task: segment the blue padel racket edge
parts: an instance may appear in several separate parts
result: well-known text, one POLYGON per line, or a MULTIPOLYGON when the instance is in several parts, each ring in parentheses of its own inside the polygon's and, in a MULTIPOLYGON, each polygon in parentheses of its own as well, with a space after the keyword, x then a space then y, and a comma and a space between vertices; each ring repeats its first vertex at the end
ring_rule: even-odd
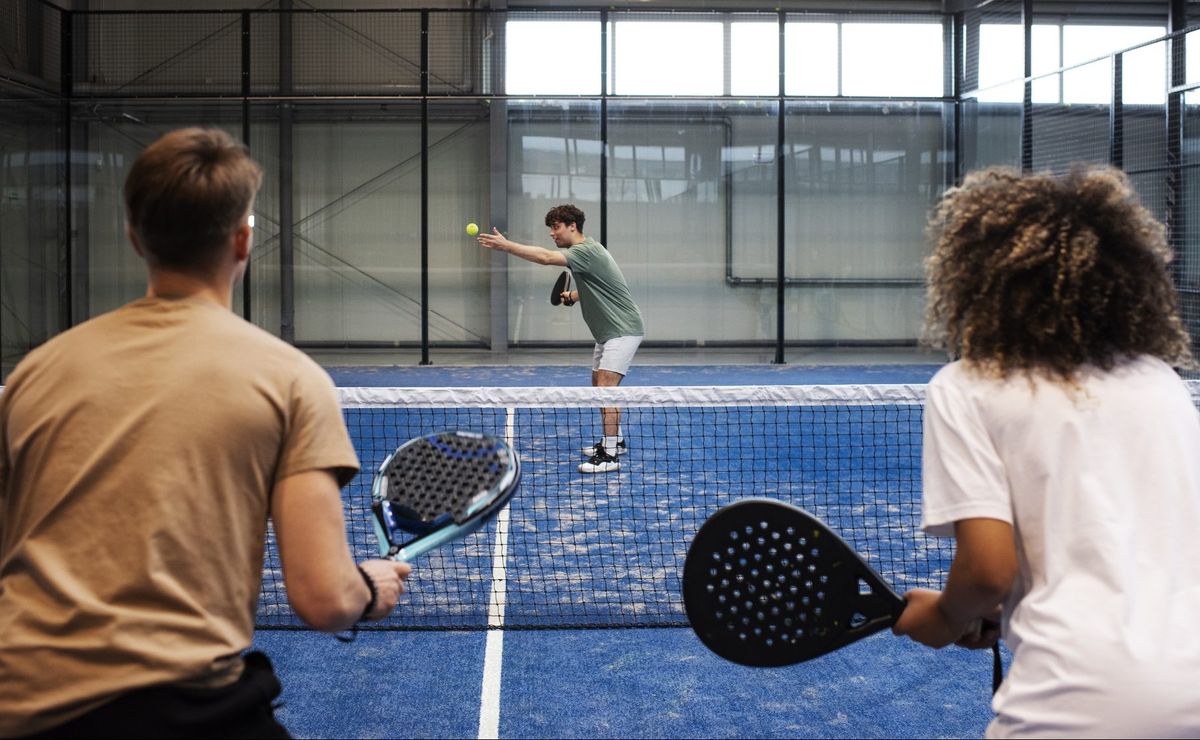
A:
POLYGON ((571 290, 571 277, 569 271, 564 270, 557 279, 553 287, 550 299, 552 305, 557 306, 563 304, 562 293, 571 290))
POLYGON ((487 435, 461 431, 446 431, 415 438, 403 444, 381 463, 372 485, 372 513, 381 556, 395 560, 410 561, 442 545, 473 533, 499 512, 515 494, 520 476, 520 461, 515 451, 501 439, 487 435))
POLYGON ((683 598, 689 623, 702 642, 718 656, 743 665, 770 667, 789 665, 813 659, 892 626, 906 604, 861 557, 819 519, 797 507, 769 499, 746 499, 721 508, 701 526, 686 555, 683 577, 683 598))

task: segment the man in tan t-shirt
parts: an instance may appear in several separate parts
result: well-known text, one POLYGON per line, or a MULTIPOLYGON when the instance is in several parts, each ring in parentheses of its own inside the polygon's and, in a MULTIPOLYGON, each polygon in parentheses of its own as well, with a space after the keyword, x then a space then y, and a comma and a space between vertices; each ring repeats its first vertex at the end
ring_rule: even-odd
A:
POLYGON ((302 619, 318 630, 341 631, 361 619, 382 619, 396 606, 409 566, 377 559, 355 565, 347 543, 339 490, 359 469, 329 377, 302 353, 231 312, 232 287, 242 277, 251 249, 249 218, 263 172, 241 145, 219 130, 186 129, 166 135, 141 154, 129 172, 124 191, 129 239, 148 265, 147 296, 65 332, 34 351, 14 370, 0 399, 0 737, 49 732, 69 735, 286 737, 270 706, 281 689, 265 657, 250 648, 269 517, 273 519, 289 601, 302 619))

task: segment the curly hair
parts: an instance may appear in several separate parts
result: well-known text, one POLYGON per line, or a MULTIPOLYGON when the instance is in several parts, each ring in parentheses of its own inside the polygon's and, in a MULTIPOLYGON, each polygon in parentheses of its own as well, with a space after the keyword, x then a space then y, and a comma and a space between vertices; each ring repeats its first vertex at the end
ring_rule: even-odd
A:
POLYGON ((970 174, 960 187, 950 189, 934 212, 928 231, 935 248, 926 261, 928 296, 923 340, 934 347, 944 347, 982 374, 1003 379, 1016 372, 1039 373, 1067 382, 1074 381, 1078 367, 1087 364, 1108 370, 1123 359, 1148 354, 1178 367, 1194 367, 1187 334, 1178 315, 1176 294, 1166 267, 1171 258, 1163 226, 1142 206, 1123 172, 1112 168, 1077 166, 1064 176, 1046 174, 1024 175, 1010 168, 993 168, 970 174))
POLYGON ((577 231, 582 234, 585 220, 585 215, 583 211, 571 204, 566 204, 552 207, 547 213, 545 217, 545 226, 552 227, 557 223, 562 223, 565 225, 575 224, 577 231))

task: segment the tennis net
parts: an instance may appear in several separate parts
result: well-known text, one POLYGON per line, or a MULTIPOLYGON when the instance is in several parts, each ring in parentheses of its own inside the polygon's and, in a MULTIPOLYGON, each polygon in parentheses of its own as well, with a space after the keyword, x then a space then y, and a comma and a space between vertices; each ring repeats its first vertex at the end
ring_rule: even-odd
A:
MULTIPOLYGON (((463 429, 503 436, 514 445, 523 462, 520 486, 506 513, 469 538, 440 548, 417 561, 400 609, 377 627, 400 629, 548 628, 686 626, 680 591, 682 565, 690 540, 704 520, 722 506, 745 497, 768 496, 799 505, 820 516, 899 590, 942 584, 952 555, 950 541, 928 538, 919 531, 921 425, 924 385, 814 386, 563 388, 339 388, 347 423, 363 468, 343 493, 353 555, 359 560, 379 555, 369 512, 372 477, 387 454, 414 436, 449 429, 463 429), (621 408, 621 427, 627 448, 617 472, 580 473, 586 448, 601 438, 600 406, 621 408)), ((273 538, 268 551, 258 617, 259 627, 298 627, 303 625, 288 607, 273 538)))

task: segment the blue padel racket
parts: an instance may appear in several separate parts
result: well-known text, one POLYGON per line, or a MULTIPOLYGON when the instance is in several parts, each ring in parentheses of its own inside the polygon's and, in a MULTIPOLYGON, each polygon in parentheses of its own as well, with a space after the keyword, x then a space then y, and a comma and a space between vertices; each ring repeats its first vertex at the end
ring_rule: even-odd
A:
POLYGON ((447 431, 415 438, 402 445, 382 463, 374 480, 372 490, 372 507, 381 556, 395 560, 410 561, 444 544, 471 534, 499 512, 515 493, 520 475, 520 461, 514 450, 502 440, 492 436, 460 431, 447 431))
MULTIPOLYGON (((894 625, 907 603, 852 548, 821 521, 800 508, 770 499, 746 499, 719 509, 701 526, 686 555, 683 577, 683 597, 688 620, 700 640, 719 657, 748 666, 778 667, 806 661, 826 654, 894 625)), ((993 689, 999 686, 999 650, 994 646, 993 689)))
POLYGON ((553 287, 550 299, 551 304, 555 306, 561 305, 563 302, 562 294, 571 290, 571 277, 570 272, 564 270, 557 279, 553 287))

